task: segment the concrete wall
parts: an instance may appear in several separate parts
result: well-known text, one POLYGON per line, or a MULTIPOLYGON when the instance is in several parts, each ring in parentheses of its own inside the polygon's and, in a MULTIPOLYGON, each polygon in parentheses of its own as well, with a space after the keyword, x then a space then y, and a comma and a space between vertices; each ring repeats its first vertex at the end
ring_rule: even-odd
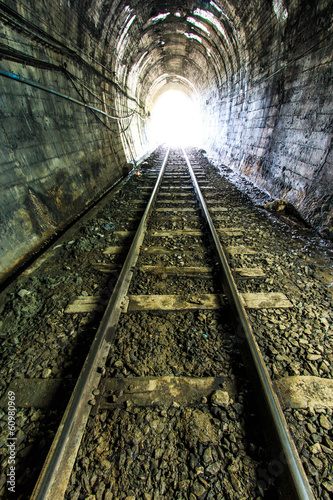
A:
MULTIPOLYGON (((56 231, 60 229, 98 197, 123 174, 123 167, 126 163, 119 135, 117 121, 108 119, 74 103, 23 83, 0 76, 0 173, 1 177, 0 194, 0 280, 56 231)), ((107 105, 112 105, 117 91, 110 78, 110 74, 93 61, 99 54, 99 49, 92 36, 84 28, 75 12, 69 7, 70 3, 53 0, 39 3, 26 1, 23 8, 20 2, 6 2, 13 11, 0 9, 2 23, 0 29, 1 41, 5 47, 5 56, 0 63, 1 69, 18 75, 103 110, 114 113, 107 105)))
POLYGON ((207 131, 207 148, 214 153, 219 161, 246 175, 277 198, 284 198, 296 206, 303 217, 324 235, 333 239, 333 206, 332 97, 333 93, 332 76, 332 20, 333 4, 328 1, 275 1, 273 2, 252 2, 243 9, 243 21, 246 28, 248 59, 248 72, 241 78, 235 75, 217 92, 212 92, 205 108, 207 131))

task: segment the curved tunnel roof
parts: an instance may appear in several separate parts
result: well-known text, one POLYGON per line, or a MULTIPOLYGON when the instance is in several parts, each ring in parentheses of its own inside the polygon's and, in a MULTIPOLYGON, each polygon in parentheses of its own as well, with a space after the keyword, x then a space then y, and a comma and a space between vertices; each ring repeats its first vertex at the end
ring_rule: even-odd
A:
POLYGON ((88 15, 96 19, 97 14, 106 18, 99 20, 102 41, 106 49, 104 65, 110 66, 118 81, 141 105, 147 111, 151 108, 163 91, 177 88, 189 95, 197 93, 203 96, 220 87, 231 79, 239 78, 238 71, 246 66, 245 37, 236 9, 230 2, 206 1, 197 2, 189 0, 180 6, 178 2, 171 1, 157 2, 149 0, 143 2, 122 0, 113 3, 113 7, 108 7, 107 2, 91 4, 88 15))

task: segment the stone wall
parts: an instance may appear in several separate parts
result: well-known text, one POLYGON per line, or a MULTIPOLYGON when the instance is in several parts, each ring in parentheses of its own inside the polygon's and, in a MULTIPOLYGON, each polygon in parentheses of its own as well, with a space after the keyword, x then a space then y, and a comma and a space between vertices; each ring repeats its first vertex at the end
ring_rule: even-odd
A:
POLYGON ((139 2, 92 0, 7 0, 0 5, 0 119, 1 230, 0 253, 0 280, 55 232, 64 226, 124 174, 126 164, 149 149, 144 131, 149 105, 162 89, 155 83, 162 79, 166 87, 176 84, 195 89, 202 106, 206 129, 205 147, 221 162, 249 177, 276 197, 283 198, 295 205, 303 217, 326 236, 333 237, 332 188, 332 20, 333 4, 328 0, 217 0, 213 2, 185 1, 180 8, 172 1, 157 2, 150 0, 139 2), (23 83, 22 77, 43 86, 45 91, 23 83), (108 118, 95 109, 113 116, 108 118))
MULTIPOLYGON (((0 76, 0 135, 1 139, 0 160, 1 189, 0 198, 1 210, 0 281, 49 237, 68 223, 122 176, 126 160, 119 135, 117 122, 64 98, 28 85, 21 81, 0 76)), ((99 55, 99 47, 67 2, 54 1, 38 2, 38 11, 34 2, 7 2, 7 9, 0 9, 2 23, 0 28, 1 40, 4 56, 0 64, 1 69, 112 114, 112 104, 118 91, 112 80, 112 76, 94 60, 99 55)))
POLYGON ((243 24, 246 29, 248 60, 247 72, 242 79, 235 77, 216 92, 212 92, 205 109, 207 132, 206 145, 219 161, 246 175, 277 198, 284 198, 293 204, 304 218, 325 236, 333 239, 333 172, 332 131, 333 127, 332 110, 332 3, 325 0, 313 2, 292 0, 288 2, 274 0, 274 2, 252 2, 243 11, 243 24), (254 15, 258 3, 261 3, 260 15, 254 15))

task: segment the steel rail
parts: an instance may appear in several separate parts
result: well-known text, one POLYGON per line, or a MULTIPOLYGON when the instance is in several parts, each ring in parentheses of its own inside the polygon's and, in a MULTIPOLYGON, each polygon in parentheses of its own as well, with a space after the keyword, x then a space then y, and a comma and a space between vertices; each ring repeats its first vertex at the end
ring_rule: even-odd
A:
POLYGON ((257 376, 259 380, 268 410, 274 423, 279 442, 294 489, 298 499, 303 500, 315 500, 309 483, 292 437, 291 436, 280 403, 274 390, 271 379, 261 354, 260 349, 256 341, 241 297, 239 293, 225 254, 216 230, 187 155, 183 148, 183 152, 201 208, 211 233, 223 272, 223 280, 226 290, 225 290, 235 307, 242 330, 242 335, 246 341, 257 376))
POLYGON ((146 208, 119 276, 107 307, 69 402, 31 497, 32 500, 58 500, 63 499, 70 476, 81 441, 91 409, 89 402, 93 397, 92 393, 98 387, 106 360, 113 340, 125 297, 126 297, 147 227, 147 222, 156 199, 169 154, 170 149, 168 149, 151 196, 146 208))

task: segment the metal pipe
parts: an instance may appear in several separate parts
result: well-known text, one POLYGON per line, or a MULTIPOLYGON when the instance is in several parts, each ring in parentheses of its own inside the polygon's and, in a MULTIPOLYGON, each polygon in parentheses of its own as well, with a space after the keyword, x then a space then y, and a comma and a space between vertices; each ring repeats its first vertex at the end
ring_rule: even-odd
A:
POLYGON ((31 500, 61 500, 64 496, 68 482, 90 412, 89 401, 92 397, 92 391, 97 388, 102 375, 101 371, 104 366, 116 329, 122 309, 123 302, 126 296, 133 274, 135 266, 145 234, 148 220, 159 189, 169 154, 168 149, 153 191, 121 271, 99 328, 93 342, 55 437, 41 473, 31 496, 31 500))
POLYGON ((265 364, 261 355, 260 349, 256 341, 250 325, 248 317, 228 263, 226 256, 205 202, 191 165, 184 149, 183 150, 185 158, 199 202, 213 239, 224 275, 229 294, 236 308, 239 320, 241 324, 245 338, 247 342, 255 369, 261 384, 262 390, 271 416, 275 425, 280 445, 285 457, 290 476, 292 479, 298 499, 303 500, 314 500, 313 494, 294 443, 289 431, 281 406, 273 388, 271 380, 265 364))

